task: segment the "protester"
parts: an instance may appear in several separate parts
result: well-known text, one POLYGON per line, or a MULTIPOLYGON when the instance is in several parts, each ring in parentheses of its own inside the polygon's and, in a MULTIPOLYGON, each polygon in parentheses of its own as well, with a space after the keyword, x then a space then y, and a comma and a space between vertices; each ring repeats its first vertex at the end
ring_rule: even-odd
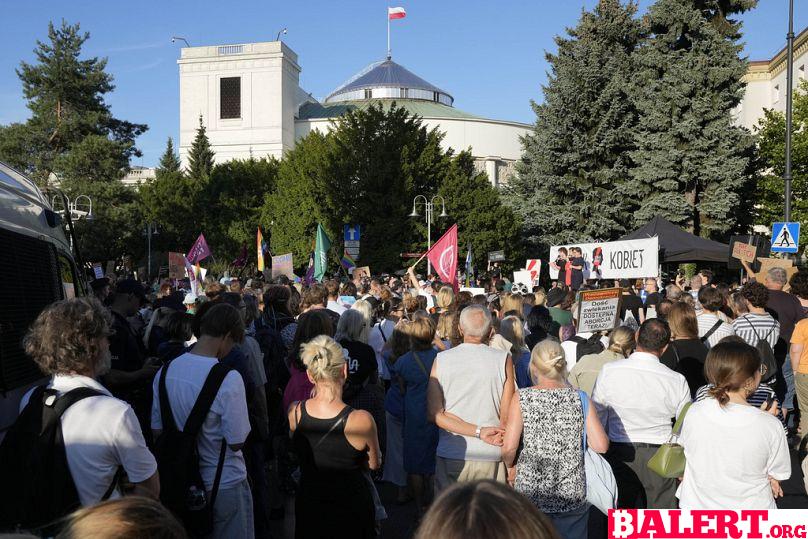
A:
POLYGON ((608 337, 599 332, 577 332, 561 342, 561 345, 565 353, 566 363, 567 367, 571 369, 577 363, 578 359, 586 355, 601 353, 608 345, 608 337))
POLYGON ((338 315, 341 315, 347 308, 339 303, 339 283, 335 280, 330 280, 325 283, 325 289, 327 293, 327 301, 326 308, 338 315))
POLYGON ((621 279, 618 284, 622 289, 622 296, 620 304, 620 319, 627 323, 630 327, 637 328, 644 320, 644 306, 643 302, 633 289, 628 279, 621 279), (630 322, 633 318, 634 323, 630 322))
POLYGON ((404 406, 404 392, 405 383, 397 371, 397 363, 400 357, 409 352, 411 346, 409 333, 412 327, 408 320, 402 319, 396 324, 383 348, 382 353, 387 370, 390 374, 391 380, 390 386, 385 396, 385 416, 386 430, 385 465, 382 479, 397 486, 397 503, 402 504, 409 502, 412 498, 407 488, 407 476, 404 466, 404 449, 403 428, 405 411, 404 406))
POLYGON ((531 309, 526 321, 527 329, 529 334, 525 336, 525 344, 531 350, 537 343, 548 338, 558 339, 560 328, 557 323, 553 320, 549 311, 546 307, 537 305, 531 309))
POLYGON ((122 499, 112 500, 78 510, 70 516, 63 529, 56 535, 56 539, 187 539, 187 534, 180 522, 159 502, 143 496, 133 496, 122 499))
POLYGON ((508 353, 490 348, 484 343, 491 333, 492 320, 489 311, 482 306, 471 305, 462 311, 460 317, 460 329, 465 342, 456 347, 439 353, 432 366, 428 391, 428 417, 440 428, 436 464, 435 488, 439 492, 453 483, 486 478, 504 482, 506 479, 499 448, 502 443, 503 427, 507 421, 507 410, 515 388, 513 364, 508 353))
MULTIPOLYGON (((739 315, 733 322, 733 329, 737 336, 741 337, 746 343, 760 350, 760 346, 769 346, 769 353, 773 355, 779 340, 781 325, 766 309, 770 292, 761 282, 750 282, 743 287, 740 293, 748 310, 746 314, 739 315)), ((785 398, 786 388, 778 373, 770 371, 765 374, 763 380, 774 389, 780 402, 785 398)))
POLYGON ((799 271, 793 275, 789 281, 790 293, 797 297, 802 307, 804 316, 808 316, 808 271, 799 271))
POLYGON ((499 334, 511 344, 510 353, 514 366, 517 385, 520 388, 528 387, 533 385, 529 372, 530 355, 530 351, 525 344, 523 322, 517 316, 507 316, 500 322, 499 334))
POLYGON ((45 389, 55 390, 57 400, 69 396, 73 390, 88 388, 97 393, 75 402, 61 415, 61 433, 69 471, 82 506, 89 506, 108 498, 120 497, 119 468, 123 468, 129 483, 134 484, 134 494, 157 498, 159 494, 159 481, 155 459, 147 448, 141 428, 132 408, 126 403, 114 397, 96 378, 109 372, 111 361, 108 338, 111 334, 112 321, 108 312, 96 299, 75 298, 55 302, 44 309, 34 321, 24 339, 24 350, 42 372, 50 378, 46 386, 40 386, 27 392, 20 401, 20 413, 28 406, 42 406, 48 397, 45 389))
POLYGON ((290 288, 282 285, 270 285, 264 294, 263 298, 264 304, 263 319, 264 323, 275 331, 279 332, 289 352, 291 352, 291 348, 294 338, 297 324, 290 309, 290 302, 292 295, 290 288))
POLYGON ((656 309, 656 307, 662 299, 662 297, 659 292, 658 284, 656 278, 647 278, 643 280, 643 288, 644 296, 642 300, 646 310, 646 316, 649 309, 656 309))
POLYGON ((708 348, 713 346, 725 337, 735 334, 731 324, 722 310, 725 305, 724 297, 717 288, 708 287, 700 290, 698 298, 703 310, 697 316, 699 338, 708 348))
POLYGON ((554 288, 549 291, 547 295, 547 306, 553 321, 561 327, 572 324, 572 313, 568 310, 574 301, 574 295, 570 292, 564 290, 560 288, 554 288))
POLYGON ((163 364, 168 362, 183 354, 187 349, 187 343, 193 338, 192 327, 192 316, 184 312, 174 311, 168 317, 166 324, 166 336, 167 340, 158 346, 157 351, 157 356, 163 364))
POLYGON ((111 284, 109 279, 106 276, 101 278, 97 278, 90 282, 90 286, 93 294, 102 304, 106 302, 108 297, 110 293, 110 288, 111 284))
POLYGON ((503 459, 508 470, 508 480, 516 490, 527 497, 550 518, 559 534, 566 538, 582 538, 587 536, 588 505, 586 499, 586 479, 584 466, 583 437, 585 428, 588 446, 602 454, 609 448, 609 441, 600 423, 594 406, 588 407, 585 417, 582 400, 578 392, 566 383, 567 368, 563 349, 560 344, 552 340, 545 340, 537 345, 531 353, 530 370, 534 384, 528 388, 521 389, 511 402, 502 450, 503 459), (517 460, 520 443, 522 447, 517 460))
POLYGON ((685 449, 686 465, 683 480, 677 492, 681 509, 710 509, 749 510, 776 509, 775 498, 784 495, 777 481, 787 480, 791 474, 791 464, 786 436, 780 423, 772 416, 776 410, 765 411, 750 405, 747 400, 761 382, 761 361, 756 349, 746 343, 732 342, 721 342, 711 349, 706 362, 705 369, 712 386, 709 392, 710 397, 692 405, 686 415, 679 440, 685 449))
POLYGON ((380 303, 377 309, 378 317, 379 321, 370 329, 368 337, 368 343, 373 349, 376 356, 378 372, 386 385, 390 384, 391 376, 384 358, 383 353, 384 348, 402 315, 403 311, 400 298, 391 296, 380 303))
POLYGON ((331 321, 331 317, 321 310, 316 310, 302 314, 298 317, 294 339, 290 347, 288 362, 290 378, 285 387, 282 402, 283 409, 286 414, 292 402, 305 400, 309 398, 314 387, 307 375, 305 365, 300 356, 302 345, 316 337, 322 335, 333 337, 334 333, 334 328, 331 321))
POLYGON ((797 433, 800 438, 805 437, 808 432, 807 424, 808 426, 808 319, 803 319, 798 322, 795 327, 791 337, 790 350, 790 361, 794 375, 796 395, 800 410, 799 422, 797 426, 797 433))
MULTIPOLYGON (((240 374, 234 370, 226 374, 207 413, 198 438, 199 469, 207 491, 211 493, 217 474, 220 479, 213 509, 213 538, 254 537, 253 499, 247 479, 247 470, 242 449, 251 430, 244 383, 240 374)), ((164 383, 171 415, 180 431, 187 420, 212 369, 229 354, 234 345, 243 340, 244 332, 243 318, 237 309, 227 303, 217 303, 203 314, 200 321, 199 339, 192 351, 182 355, 161 368, 153 383, 154 397, 151 422, 156 440, 164 429, 160 385, 164 383)))
POLYGON ((342 390, 348 376, 348 368, 341 346, 328 336, 320 335, 302 346, 300 355, 310 381, 315 387, 311 398, 291 405, 288 418, 295 448, 300 459, 301 472, 300 489, 295 500, 295 536, 299 538, 328 537, 338 533, 346 538, 375 537, 375 513, 371 482, 363 472, 366 466, 375 471, 381 466, 381 460, 375 424, 372 416, 366 412, 353 409, 342 400, 342 390))
POLYGON ((704 364, 708 350, 698 335, 698 324, 695 310, 687 304, 681 302, 673 305, 666 319, 669 325, 671 333, 671 342, 660 358, 660 362, 673 370, 682 374, 687 381, 692 397, 694 397, 697 390, 707 383, 704 373, 704 364))
POLYGON ((669 369, 659 361, 670 340, 670 330, 666 322, 653 318, 642 324, 636 334, 637 350, 627 358, 606 364, 597 379, 592 396, 611 443, 606 457, 612 467, 618 483, 620 508, 670 509, 676 506, 675 496, 676 480, 663 478, 646 467, 647 463, 659 447, 671 437, 671 418, 677 417, 690 400, 690 391, 685 377, 669 369))
POLYGON ((547 517, 543 514, 526 498, 503 484, 484 480, 458 484, 446 490, 436 501, 429 510, 415 535, 415 539, 558 539, 559 535, 547 517))
POLYGON ((628 357, 633 351, 635 347, 635 339, 634 332, 629 328, 622 325, 610 331, 608 346, 601 353, 584 355, 578 360, 569 372, 569 382, 572 387, 579 389, 591 396, 597 378, 605 364, 628 357))

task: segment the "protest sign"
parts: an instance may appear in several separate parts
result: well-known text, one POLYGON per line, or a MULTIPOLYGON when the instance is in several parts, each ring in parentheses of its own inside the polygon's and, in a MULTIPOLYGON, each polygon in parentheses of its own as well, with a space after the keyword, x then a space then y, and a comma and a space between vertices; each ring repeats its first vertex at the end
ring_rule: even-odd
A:
MULTIPOLYGON (((793 260, 787 258, 783 259, 775 258, 768 258, 758 257, 757 259, 760 264, 760 270, 755 275, 756 280, 760 282, 764 282, 767 272, 771 269, 777 267, 782 268, 786 271, 787 277, 787 282, 790 282, 791 277, 798 272, 798 268, 794 266, 793 260)), ((787 291, 791 288, 788 283, 783 289, 787 291)))
POLYGON ((541 259, 527 259, 526 262, 525 269, 531 273, 531 279, 535 285, 539 280, 541 269, 541 259))
POLYGON ((533 283, 532 275, 530 271, 526 270, 513 272, 513 281, 514 285, 520 284, 526 287, 528 291, 532 291, 533 283))
MULTIPOLYGON (((657 277, 659 272, 659 243, 657 237, 643 239, 595 243, 579 243, 563 245, 569 251, 571 247, 580 247, 583 253, 584 265, 583 275, 585 279, 609 279, 657 277)), ((558 279, 558 269, 553 266, 558 257, 558 251, 561 246, 553 246, 550 250, 550 279, 558 279)))
POLYGON ((93 263, 92 267, 93 269, 95 279, 100 279, 104 277, 104 274, 103 269, 101 263, 93 263))
POLYGON ((182 279, 185 275, 185 257, 183 253, 175 252, 168 252, 168 277, 171 279, 182 279))
POLYGON ((619 324, 620 303, 622 294, 622 288, 608 288, 610 289, 589 290, 580 292, 578 302, 578 321, 577 332, 581 333, 610 330, 619 324))
POLYGON ((471 287, 461 287, 460 290, 461 292, 466 291, 470 293, 474 296, 479 295, 484 295, 485 293, 485 289, 483 288, 471 287))
POLYGON ((351 273, 354 279, 366 277, 370 278, 371 274, 370 269, 367 265, 362 267, 354 267, 351 273))
POLYGON ((503 249, 498 251, 493 251, 488 253, 488 261, 491 262, 501 262, 506 260, 503 249))
POLYGON ((733 246, 732 257, 749 263, 754 262, 757 252, 757 246, 753 244, 749 243, 736 242, 733 246))
POLYGON ((292 253, 272 257, 271 277, 274 278, 284 275, 293 279, 295 276, 293 270, 293 257, 292 253))

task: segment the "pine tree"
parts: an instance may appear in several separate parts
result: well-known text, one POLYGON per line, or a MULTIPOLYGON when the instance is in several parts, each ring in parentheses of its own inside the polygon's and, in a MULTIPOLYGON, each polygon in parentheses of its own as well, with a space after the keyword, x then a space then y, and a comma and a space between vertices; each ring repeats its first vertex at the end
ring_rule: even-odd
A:
POLYGON ((721 237, 744 226, 751 215, 751 159, 754 147, 748 131, 733 124, 732 111, 742 100, 746 61, 740 58, 740 24, 731 18, 732 14, 744 10, 754 3, 748 0, 658 0, 649 10, 645 21, 648 38, 633 57, 635 75, 632 79, 631 92, 639 114, 639 121, 635 133, 637 149, 630 154, 637 166, 630 171, 636 182, 637 201, 634 226, 642 225, 656 215, 661 215, 699 235, 721 237))
POLYGON ((134 140, 147 129, 146 125, 132 123, 114 118, 104 97, 114 89, 113 77, 105 71, 107 61, 96 57, 81 59, 83 45, 89 37, 89 33, 82 33, 78 24, 72 26, 63 20, 60 27, 48 24, 48 42, 38 41, 34 51, 37 62, 33 64, 22 62, 17 72, 31 116, 26 122, 0 127, 0 158, 28 173, 43 186, 47 184, 50 173, 55 172, 63 179, 86 181, 88 172, 93 180, 114 180, 124 176, 131 156, 140 156, 134 140))
POLYGON ((206 129, 203 123, 202 115, 199 116, 199 126, 188 156, 188 176, 194 180, 206 180, 209 178, 214 166, 214 153, 210 146, 206 133, 206 129))
POLYGON ((630 161, 628 152, 634 148, 630 132, 636 121, 636 113, 625 90, 630 74, 630 56, 636 48, 639 37, 639 23, 634 19, 636 3, 621 4, 620 0, 601 0, 592 12, 584 11, 577 26, 567 30, 569 37, 556 37, 557 53, 545 55, 552 68, 548 84, 543 89, 545 102, 532 105, 537 117, 533 132, 523 138, 523 156, 517 167, 517 174, 504 190, 504 198, 524 223, 526 240, 536 249, 546 249, 549 245, 589 239, 613 239, 625 232, 630 219, 628 202, 632 196, 629 180, 630 161))
POLYGON ((167 141, 166 149, 160 159, 158 168, 157 169, 157 173, 177 173, 181 172, 181 164, 179 159, 175 152, 172 138, 170 136, 167 141))

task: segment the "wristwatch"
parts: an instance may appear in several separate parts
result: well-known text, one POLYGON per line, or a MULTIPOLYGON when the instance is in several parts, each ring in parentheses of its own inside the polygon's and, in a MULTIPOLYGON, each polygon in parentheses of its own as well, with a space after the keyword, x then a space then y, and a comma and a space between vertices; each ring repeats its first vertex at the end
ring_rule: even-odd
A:
POLYGON ((481 436, 481 432, 482 428, 481 426, 477 426, 475 432, 475 437, 479 439, 481 436))

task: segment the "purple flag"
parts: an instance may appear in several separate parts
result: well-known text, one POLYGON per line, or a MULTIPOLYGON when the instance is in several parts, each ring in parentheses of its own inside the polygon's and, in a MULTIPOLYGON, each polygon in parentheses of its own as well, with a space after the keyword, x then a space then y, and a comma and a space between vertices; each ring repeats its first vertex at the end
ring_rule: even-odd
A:
POLYGON ((195 264, 212 254, 205 239, 203 234, 200 234, 198 238, 188 253, 187 258, 192 264, 195 264))
POLYGON ((245 267, 247 260, 247 247, 246 243, 243 243, 242 248, 242 252, 240 256, 231 263, 235 267, 245 267))

